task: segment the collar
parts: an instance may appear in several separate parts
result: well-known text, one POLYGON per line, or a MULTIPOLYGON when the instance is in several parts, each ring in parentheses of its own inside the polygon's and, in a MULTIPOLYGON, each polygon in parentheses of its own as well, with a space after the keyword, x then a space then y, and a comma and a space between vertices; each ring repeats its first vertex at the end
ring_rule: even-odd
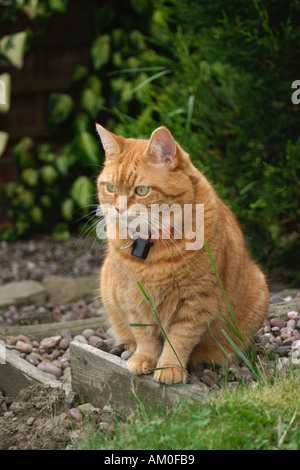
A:
POLYGON ((141 259, 146 259, 149 253, 150 249, 153 245, 155 241, 162 238, 164 234, 168 233, 171 229, 172 228, 169 228, 165 230, 156 235, 155 237, 151 238, 143 238, 141 237, 137 239, 133 242, 131 254, 132 255, 141 259))
POLYGON ((171 231, 171 227, 169 228, 164 230, 158 234, 157 233, 154 237, 150 238, 146 238, 140 237, 140 239, 145 240, 150 240, 148 241, 153 242, 159 239, 160 239, 166 234, 171 231))

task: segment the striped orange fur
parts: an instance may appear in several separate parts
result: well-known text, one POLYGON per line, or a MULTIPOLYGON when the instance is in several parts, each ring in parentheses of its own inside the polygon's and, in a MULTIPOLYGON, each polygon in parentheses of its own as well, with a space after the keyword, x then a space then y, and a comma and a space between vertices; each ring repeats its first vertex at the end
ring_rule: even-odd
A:
MULTIPOLYGON (((186 382, 186 374, 178 365, 178 361, 169 343, 165 340, 158 326, 130 327, 134 323, 155 323, 152 311, 137 284, 138 280, 152 300, 161 323, 183 366, 193 366, 200 362, 221 364, 226 358, 216 341, 234 358, 234 351, 222 333, 223 328, 242 350, 242 345, 232 333, 219 312, 218 306, 232 324, 232 319, 205 248, 198 250, 186 250, 186 238, 175 239, 156 240, 146 260, 132 256, 130 248, 121 249, 126 240, 108 239, 107 255, 101 270, 101 294, 117 343, 126 345, 134 353, 128 361, 128 367, 134 374, 147 374, 151 368, 159 368, 154 373, 154 379, 164 383, 186 382)), ((252 336, 261 325, 267 313, 269 296, 264 275, 248 253, 242 232, 232 212, 220 199, 209 182, 192 163, 188 155, 173 138, 170 132, 164 127, 156 129, 149 140, 128 139, 113 134, 97 124, 97 128, 105 151, 106 159, 105 165, 98 179, 99 203, 106 203, 119 210, 120 196, 127 196, 128 214, 132 204, 140 203, 149 207, 153 204, 204 204, 204 236, 212 255, 224 288, 246 343, 250 344, 252 336), (146 195, 140 196, 134 191, 141 186, 150 188, 146 195), (113 185, 115 192, 108 191, 107 183, 113 185)), ((110 234, 109 220, 107 229, 110 234)))

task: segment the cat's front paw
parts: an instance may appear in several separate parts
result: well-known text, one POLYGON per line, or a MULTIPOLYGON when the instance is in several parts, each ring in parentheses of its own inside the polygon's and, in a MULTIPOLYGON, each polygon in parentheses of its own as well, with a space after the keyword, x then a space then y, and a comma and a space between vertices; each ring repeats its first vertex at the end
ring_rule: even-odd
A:
POLYGON ((154 374, 154 379, 158 381, 159 382, 167 384, 178 383, 186 383, 186 378, 187 378, 186 374, 183 369, 178 366, 164 364, 164 365, 158 366, 163 368, 162 369, 156 370, 154 374))
POLYGON ((153 373, 152 372, 152 371, 148 369, 153 369, 157 363, 153 360, 140 355, 135 354, 129 358, 127 362, 128 367, 130 371, 136 375, 147 374, 153 373))

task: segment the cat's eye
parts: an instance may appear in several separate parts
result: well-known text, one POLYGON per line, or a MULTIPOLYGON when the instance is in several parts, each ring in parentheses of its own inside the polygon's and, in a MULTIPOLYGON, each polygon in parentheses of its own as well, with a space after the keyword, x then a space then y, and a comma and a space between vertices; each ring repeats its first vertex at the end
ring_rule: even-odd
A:
POLYGON ((137 187, 136 187, 135 191, 138 195, 143 196, 144 196, 148 193, 150 188, 147 186, 139 186, 137 187))
POLYGON ((116 188, 112 183, 108 183, 106 186, 107 190, 112 193, 116 192, 116 188))

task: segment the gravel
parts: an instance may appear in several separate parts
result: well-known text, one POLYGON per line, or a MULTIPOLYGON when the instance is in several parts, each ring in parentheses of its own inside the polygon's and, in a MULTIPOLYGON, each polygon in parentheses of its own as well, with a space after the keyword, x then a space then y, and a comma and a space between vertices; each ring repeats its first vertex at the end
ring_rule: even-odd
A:
MULTIPOLYGON (((66 330, 60 335, 43 338, 40 342, 32 340, 24 335, 12 336, 7 337, 6 341, 7 347, 39 369, 49 374, 64 383, 71 383, 70 356, 69 346, 71 341, 75 340, 98 348, 128 360, 132 353, 124 349, 124 345, 112 346, 113 340, 110 336, 110 330, 97 329, 86 329, 72 338, 70 331, 66 330)), ((274 318, 267 319, 254 337, 254 347, 256 354, 271 376, 277 362, 277 370, 288 371, 291 365, 296 369, 300 369, 300 312, 293 319, 289 319, 289 311, 285 319, 274 318)), ((256 379, 253 373, 241 360, 231 366, 225 371, 222 367, 205 364, 200 364, 189 372, 192 377, 192 381, 201 384, 204 388, 219 390, 226 380, 231 386, 237 385, 241 379, 245 381, 255 381, 256 379)))
POLYGON ((63 242, 57 241, 50 237, 41 237, 27 241, 21 241, 11 244, 4 242, 0 242, 0 285, 12 281, 29 280, 42 281, 44 277, 49 275, 58 274, 75 277, 82 276, 88 274, 97 274, 103 257, 104 249, 100 241, 85 237, 76 237, 72 236, 69 240, 63 242))
MULTIPOLYGON (((99 242, 89 239, 78 243, 78 239, 72 238, 66 242, 58 242, 46 237, 25 242, 20 242, 10 245, 4 242, 0 242, 0 284, 15 281, 29 279, 41 282, 46 275, 57 274, 76 277, 88 274, 98 274, 104 248, 99 242)), ((132 354, 119 345, 113 347, 109 329, 106 333, 103 329, 95 330, 88 328, 72 338, 70 331, 66 329, 61 335, 47 337, 38 342, 23 335, 7 337, 7 346, 33 365, 63 382, 71 383, 70 356, 69 343, 74 340, 99 348, 121 357, 127 360, 132 354)), ((281 318, 267 318, 254 337, 254 348, 268 374, 272 375, 275 367, 280 371, 289 371, 291 363, 295 369, 300 369, 300 313, 291 309, 281 318)), ((29 317, 29 322, 34 322, 34 318, 45 318, 47 323, 94 317, 103 314, 103 309, 98 299, 91 302, 79 301, 64 305, 55 305, 50 303, 17 307, 12 304, 0 317, 0 326, 24 325, 29 317)), ((222 367, 200 364, 190 372, 195 382, 205 388, 219 390, 226 380, 232 387, 242 379, 248 381, 256 380, 253 373, 241 360, 224 371, 222 367)), ((281 294, 275 294, 270 297, 270 304, 289 301, 300 296, 300 290, 293 295, 285 296, 281 294)))

